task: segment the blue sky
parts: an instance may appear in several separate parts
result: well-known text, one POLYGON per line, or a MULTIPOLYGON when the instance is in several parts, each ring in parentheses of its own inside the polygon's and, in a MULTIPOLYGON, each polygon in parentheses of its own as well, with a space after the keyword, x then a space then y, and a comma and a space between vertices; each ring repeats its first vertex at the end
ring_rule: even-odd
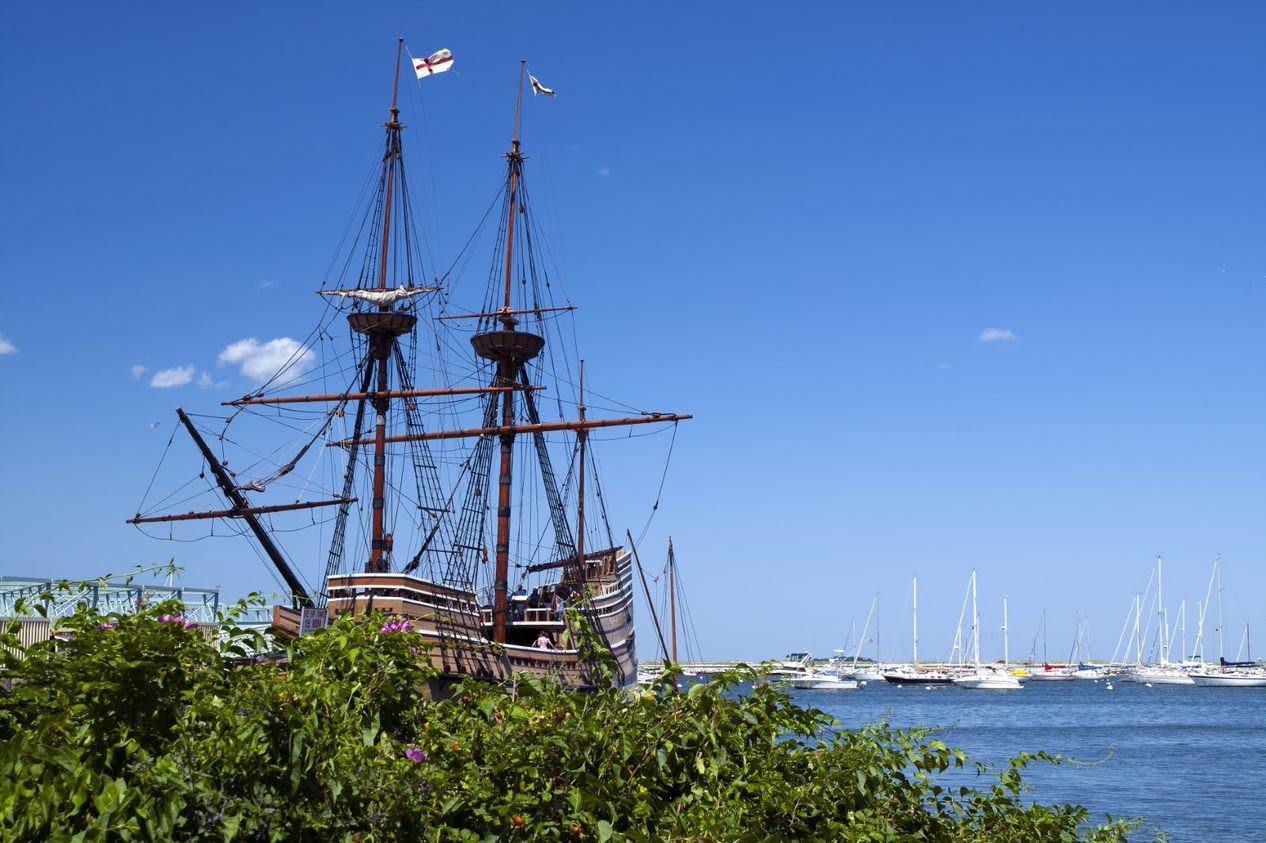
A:
MULTIPOLYGON (((232 342, 304 336, 318 313, 314 295, 378 149, 397 34, 419 55, 447 46, 456 70, 404 95, 411 171, 436 264, 446 268, 474 227, 500 177, 520 56, 559 98, 530 106, 523 129, 535 201, 570 293, 581 307, 586 364, 607 393, 644 408, 695 414, 679 431, 662 502, 646 541, 657 549, 673 536, 702 657, 754 659, 840 646, 879 591, 882 657, 909 654, 910 576, 920 576, 920 654, 947 656, 971 568, 978 569, 986 656, 999 653, 1000 598, 1009 595, 1012 653, 1027 653, 1045 609, 1053 654, 1072 641, 1074 613, 1090 617, 1093 655, 1110 657, 1133 598, 1162 554, 1170 613, 1186 597, 1190 638, 1215 554, 1224 557, 1226 639, 1232 651, 1247 621, 1266 638, 1266 115, 1262 108, 1266 8, 1257 3, 555 4, 383 3, 355 11, 344 4, 131 4, 132 14, 93 4, 8 4, 0 15, 4 101, 0 338, 3 546, 0 574, 87 577, 176 557, 190 585, 220 585, 228 595, 274 587, 251 553, 229 540, 177 546, 149 541, 127 526, 172 429, 174 406, 209 407, 246 389, 241 369, 216 362, 232 342), (156 372, 185 369, 190 383, 157 389, 156 372)), ((660 476, 635 463, 620 463, 618 525, 643 523, 660 476)))

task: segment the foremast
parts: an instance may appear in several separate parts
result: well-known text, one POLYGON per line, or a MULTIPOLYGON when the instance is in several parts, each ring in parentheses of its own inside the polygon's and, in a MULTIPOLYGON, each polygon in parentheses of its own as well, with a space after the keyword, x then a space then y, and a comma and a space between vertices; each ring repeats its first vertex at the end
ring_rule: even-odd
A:
MULTIPOLYGON (((372 517, 370 554, 365 566, 366 573, 384 573, 388 571, 389 536, 385 533, 385 509, 387 416, 390 404, 390 364, 397 339, 413 330, 417 317, 394 309, 386 302, 377 305, 377 309, 350 313, 348 319, 352 330, 366 336, 369 344, 369 367, 376 367, 377 394, 371 401, 375 416, 375 433, 373 443, 372 517)), ((388 139, 385 157, 386 181, 380 256, 377 288, 384 294, 387 290, 393 198, 397 170, 402 168, 401 124, 399 120, 398 91, 403 42, 401 37, 398 46, 390 119, 385 125, 388 139)))

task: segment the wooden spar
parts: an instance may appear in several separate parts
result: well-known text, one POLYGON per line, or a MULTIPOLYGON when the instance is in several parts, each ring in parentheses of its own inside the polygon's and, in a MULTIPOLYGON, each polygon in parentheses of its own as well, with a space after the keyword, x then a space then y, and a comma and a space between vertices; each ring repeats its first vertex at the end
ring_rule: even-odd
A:
MULTIPOLYGON (((380 258, 379 289, 386 290, 389 253, 390 229, 393 194, 395 165, 399 155, 399 133, 402 126, 399 122, 398 93, 399 74, 404 41, 401 36, 398 40, 398 48, 391 109, 391 119, 386 125, 389 137, 386 188, 383 223, 383 229, 380 258)), ((389 305, 379 305, 379 311, 389 310, 389 305)))
MULTIPOLYGON (((369 560, 366 564, 366 573, 386 573, 387 565, 384 559, 385 548, 386 420, 389 398, 378 398, 373 401, 375 413, 371 547, 369 560)), ((379 290, 386 290, 388 267, 395 166, 400 155, 400 132, 402 127, 398 119, 398 91, 399 75, 404 39, 399 38, 390 120, 386 125, 388 140, 387 164, 379 279, 379 290)), ((376 361, 378 372, 377 393, 389 393, 389 369, 391 350, 395 343, 395 336, 388 334, 371 338, 371 352, 376 361)), ((379 305, 379 313, 385 313, 391 308, 387 305, 379 305)))
POLYGON ((675 560, 672 541, 670 536, 668 550, 669 589, 670 611, 670 622, 672 645, 672 659, 674 663, 678 663, 675 593, 675 560))
MULTIPOLYGON (((584 507, 586 474, 585 470, 587 433, 583 428, 577 431, 579 467, 578 477, 577 524, 577 534, 575 543, 577 560, 584 559, 584 546, 585 512, 584 507)), ((584 362, 582 358, 579 362, 578 406, 579 420, 583 423, 585 419, 584 388, 584 362)), ((580 582, 584 583, 584 565, 577 565, 580 582)))
POLYGON ((560 312, 569 312, 577 310, 576 306, 567 306, 563 307, 539 308, 520 310, 503 309, 492 313, 455 314, 444 316, 436 317, 434 321, 441 321, 465 319, 479 319, 483 318, 524 315, 539 315, 543 313, 560 312))
POLYGON ((233 517, 309 509, 320 507, 353 503, 357 500, 353 498, 346 499, 341 498, 325 501, 299 502, 293 504, 252 507, 242 510, 237 509, 206 512, 193 512, 175 515, 147 517, 137 517, 129 520, 125 523, 134 524, 153 523, 233 517))
POLYGON ((347 400, 352 401, 399 398, 428 397, 437 397, 494 393, 530 389, 535 391, 544 390, 545 386, 517 387, 477 387, 454 389, 412 390, 395 390, 384 393, 374 392, 345 393, 311 396, 297 396, 242 399, 226 402, 222 402, 222 406, 268 405, 298 403, 312 403, 347 400))
MULTIPOLYGON (((531 564, 526 567, 526 571, 530 573, 576 565, 580 556, 570 556, 563 559, 531 564)), ((617 546, 602 550, 587 552, 582 559, 586 562, 603 558, 619 551, 621 547, 617 546)))
POLYGON ((505 156, 510 164, 509 201, 509 215, 508 219, 505 264, 505 279, 504 302, 502 322, 512 328, 512 323, 507 324, 507 320, 511 320, 512 268, 515 221, 518 215, 517 198, 517 190, 519 174, 523 157, 520 151, 520 142, 519 133, 525 60, 521 60, 516 103, 514 131, 512 139, 512 150, 505 156))
MULTIPOLYGON (((389 437, 385 440, 388 444, 418 441, 431 441, 484 436, 530 434, 550 432, 589 430, 610 427, 627 426, 659 422, 674 422, 691 419, 693 415, 665 414, 653 414, 648 416, 619 419, 609 419, 517 425, 503 425, 498 427, 445 431, 389 437)), ((343 440, 338 442, 327 443, 326 447, 349 447, 355 444, 370 444, 375 440, 343 440)))
POLYGON ((250 511, 249 502, 234 484, 228 474, 182 409, 177 407, 178 416, 198 446, 207 464, 224 494, 247 524, 291 592, 293 601, 302 606, 313 606, 312 599, 268 533, 250 511))

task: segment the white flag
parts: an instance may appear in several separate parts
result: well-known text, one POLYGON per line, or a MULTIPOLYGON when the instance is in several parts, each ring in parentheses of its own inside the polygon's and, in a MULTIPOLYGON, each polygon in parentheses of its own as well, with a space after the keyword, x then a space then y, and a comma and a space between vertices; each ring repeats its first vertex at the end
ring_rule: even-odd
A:
POLYGON ((416 74, 419 79, 450 70, 453 64, 452 52, 446 49, 442 49, 423 59, 414 59, 414 67, 416 74))
POLYGON ((530 81, 534 94, 534 95, 539 94, 554 97, 556 96, 555 90, 543 86, 535 76, 529 74, 530 81))

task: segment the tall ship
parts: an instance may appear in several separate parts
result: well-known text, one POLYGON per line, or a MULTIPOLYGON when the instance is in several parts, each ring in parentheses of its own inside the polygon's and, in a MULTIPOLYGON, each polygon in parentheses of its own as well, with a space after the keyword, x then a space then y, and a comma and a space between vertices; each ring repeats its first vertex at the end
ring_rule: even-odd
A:
MULTIPOLYGON (((273 628, 295 637, 346 613, 387 612, 396 628, 418 634, 440 675, 431 691, 440 693, 459 676, 504 680, 517 671, 554 676, 567 687, 634 686, 637 673, 632 591, 633 555, 610 526, 594 452, 603 431, 643 425, 672 437, 687 415, 637 410, 586 394, 584 363, 567 352, 574 308, 551 281, 530 202, 520 138, 525 68, 521 62, 512 138, 498 194, 453 267, 474 262, 478 243, 491 241, 483 300, 459 305, 452 271, 427 277, 425 251, 406 176, 399 103, 401 45, 378 175, 319 294, 326 308, 313 332, 264 383, 209 416, 176 411, 189 442, 174 440, 168 448, 196 455, 194 494, 141 505, 129 523, 162 537, 207 521, 248 537, 289 596, 273 609, 273 628), (200 510, 175 512, 193 497, 206 503, 200 510)), ((451 66, 451 53, 443 51, 414 64, 419 78, 451 66)))

